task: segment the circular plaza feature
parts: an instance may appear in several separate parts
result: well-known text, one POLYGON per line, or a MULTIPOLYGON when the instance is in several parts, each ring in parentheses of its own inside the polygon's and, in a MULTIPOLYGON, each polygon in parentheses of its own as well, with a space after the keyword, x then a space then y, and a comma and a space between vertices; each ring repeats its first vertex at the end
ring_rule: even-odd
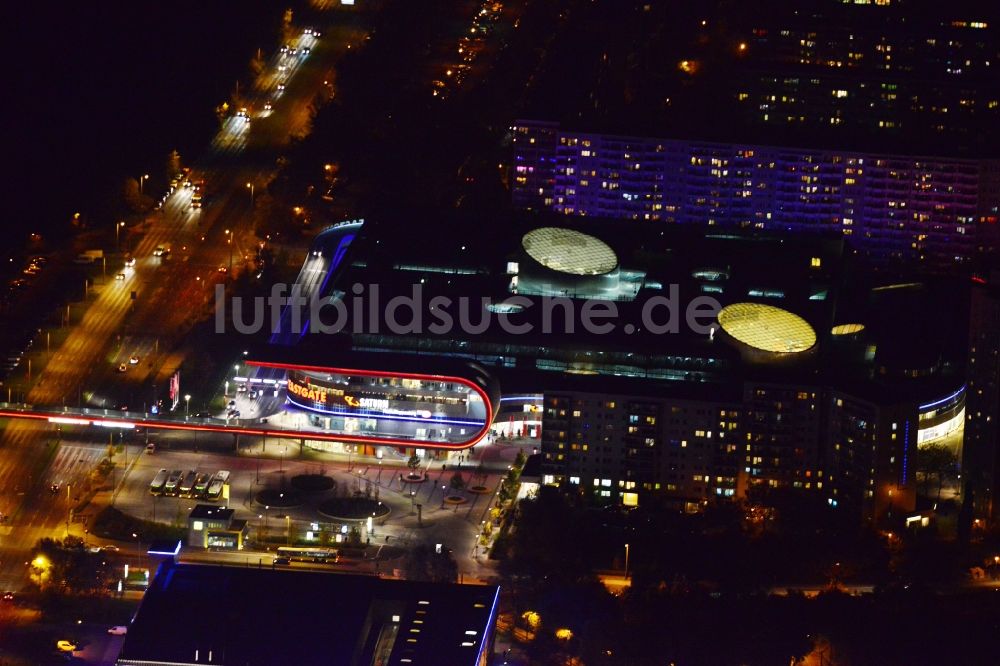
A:
POLYGON ((812 327, 801 317, 788 311, 773 306, 757 303, 742 302, 726 306, 719 312, 718 321, 723 330, 734 339, 754 349, 775 353, 800 353, 810 350, 816 343, 816 334, 812 327))
POLYGON ((615 270, 618 265, 618 257, 606 243, 595 237, 569 229, 557 227, 543 227, 530 231, 522 237, 522 246, 529 256, 544 267, 560 273, 581 276, 605 275, 615 270))
POLYGON ((281 508, 290 508, 302 505, 302 499, 299 493, 293 490, 264 489, 256 493, 253 499, 257 505, 281 508))
POLYGON ((336 484, 334 480, 329 476, 318 474, 300 474, 292 477, 290 481, 292 487, 301 492, 307 493, 328 491, 334 488, 336 484))
POLYGON ((391 511, 388 505, 380 501, 366 497, 340 497, 326 500, 319 505, 318 512, 325 517, 336 520, 349 521, 356 521, 365 520, 369 517, 380 520, 388 516, 391 511))

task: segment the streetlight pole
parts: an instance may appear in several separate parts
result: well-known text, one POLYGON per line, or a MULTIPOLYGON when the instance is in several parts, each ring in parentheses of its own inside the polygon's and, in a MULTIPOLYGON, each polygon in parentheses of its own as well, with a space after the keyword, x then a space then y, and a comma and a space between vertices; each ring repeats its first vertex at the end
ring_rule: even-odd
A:
MULTIPOLYGON (((265 505, 264 520, 264 539, 268 538, 267 537, 267 533, 268 525, 267 523, 269 506, 265 505)), ((265 549, 268 549, 265 543, 265 549)))
POLYGON ((125 226, 125 221, 120 221, 115 225, 116 235, 116 250, 120 250, 120 229, 125 226))
POLYGON ((225 232, 227 239, 227 243, 229 246, 229 271, 232 272, 233 254, 233 234, 230 229, 226 229, 225 232))
POLYGON ((184 398, 185 400, 185 418, 187 419, 189 415, 189 404, 191 396, 190 394, 185 394, 184 398))
POLYGON ((253 206, 254 200, 254 184, 251 182, 247 182, 246 187, 250 193, 250 205, 253 206))
POLYGON ((625 545, 625 577, 627 581, 629 574, 629 545, 627 542, 625 545))
POLYGON ((145 181, 149 178, 149 174, 143 174, 139 179, 139 185, 140 195, 144 194, 143 193, 143 186, 145 181))
POLYGON ((71 484, 67 484, 67 499, 70 504, 66 519, 66 536, 68 537, 70 533, 70 525, 72 517, 73 511, 71 493, 71 484))

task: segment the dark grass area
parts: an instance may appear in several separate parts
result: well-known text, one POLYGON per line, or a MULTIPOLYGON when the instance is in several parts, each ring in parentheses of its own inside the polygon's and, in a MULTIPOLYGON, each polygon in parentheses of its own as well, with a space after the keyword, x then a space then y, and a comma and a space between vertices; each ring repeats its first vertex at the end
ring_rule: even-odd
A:
POLYGON ((124 513, 113 507, 109 506, 101 510, 95 517, 91 527, 91 533, 103 538, 124 541, 133 541, 133 534, 137 534, 140 542, 148 542, 154 540, 183 540, 185 536, 185 530, 181 528, 136 518, 124 513))

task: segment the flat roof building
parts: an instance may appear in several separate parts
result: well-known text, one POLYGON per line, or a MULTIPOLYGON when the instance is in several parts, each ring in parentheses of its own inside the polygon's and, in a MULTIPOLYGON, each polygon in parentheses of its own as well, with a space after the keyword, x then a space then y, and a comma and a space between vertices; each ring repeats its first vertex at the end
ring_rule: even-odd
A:
POLYGON ((443 666, 482 666, 491 663, 499 587, 384 580, 372 577, 313 572, 165 563, 157 573, 136 614, 117 662, 118 666, 146 666, 150 664, 268 666, 279 664, 338 666, 443 666))
POLYGON ((910 265, 935 270, 952 270, 957 264, 969 267, 982 246, 992 246, 998 201, 995 188, 996 161, 926 156, 912 156, 771 146, 748 143, 720 143, 652 137, 624 136, 567 129, 547 122, 524 120, 513 125, 512 197, 515 208, 550 211, 569 216, 601 217, 704 227, 838 235, 873 265, 910 265))

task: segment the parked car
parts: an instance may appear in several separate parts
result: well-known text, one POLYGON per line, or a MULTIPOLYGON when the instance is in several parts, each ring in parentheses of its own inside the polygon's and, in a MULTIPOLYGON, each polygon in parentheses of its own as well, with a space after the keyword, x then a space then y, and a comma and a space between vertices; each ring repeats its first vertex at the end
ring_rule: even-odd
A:
POLYGON ((56 649, 61 652, 73 652, 77 650, 77 645, 73 642, 69 640, 58 640, 56 643, 56 649))

